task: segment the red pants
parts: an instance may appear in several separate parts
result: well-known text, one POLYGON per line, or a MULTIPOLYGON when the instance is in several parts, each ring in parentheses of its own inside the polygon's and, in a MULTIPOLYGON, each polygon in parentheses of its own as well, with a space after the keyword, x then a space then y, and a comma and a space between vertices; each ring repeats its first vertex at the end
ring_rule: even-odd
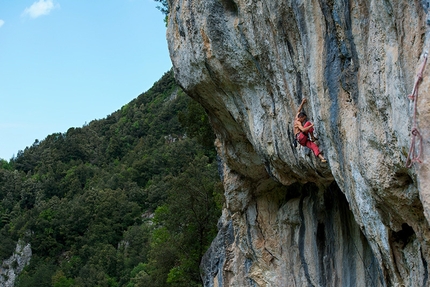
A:
MULTIPOLYGON (((302 132, 301 131, 298 135, 297 133, 297 141, 303 146, 305 146, 312 150, 315 155, 316 156, 317 156, 321 153, 318 147, 315 143, 310 141, 307 135, 307 133, 311 133, 315 130, 313 129, 315 128, 311 127, 306 134, 302 132)), ((310 121, 306 122, 304 126, 305 128, 312 124, 311 123, 310 121)))

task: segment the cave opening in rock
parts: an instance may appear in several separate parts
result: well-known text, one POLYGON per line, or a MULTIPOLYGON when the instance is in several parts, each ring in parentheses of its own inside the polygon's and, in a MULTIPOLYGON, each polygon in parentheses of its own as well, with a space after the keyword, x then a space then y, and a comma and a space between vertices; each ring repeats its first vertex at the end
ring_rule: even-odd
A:
POLYGON ((402 243, 403 245, 404 246, 408 244, 411 239, 415 236, 415 232, 414 232, 413 228, 406 223, 403 223, 402 225, 402 229, 396 232, 394 231, 392 231, 392 237, 395 242, 402 243))

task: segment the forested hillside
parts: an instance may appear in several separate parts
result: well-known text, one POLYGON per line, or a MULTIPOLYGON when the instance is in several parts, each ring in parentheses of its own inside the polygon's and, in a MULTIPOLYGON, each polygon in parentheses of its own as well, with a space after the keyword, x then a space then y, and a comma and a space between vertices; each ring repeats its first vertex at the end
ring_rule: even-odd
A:
POLYGON ((200 286, 199 261, 216 233, 216 222, 219 217, 222 203, 222 186, 219 180, 216 155, 213 145, 214 137, 203 109, 184 94, 174 81, 173 72, 168 72, 149 90, 104 119, 93 121, 81 128, 71 128, 65 133, 52 134, 22 151, 9 162, 2 160, 0 167, 0 260, 10 257, 19 239, 31 244, 33 253, 30 263, 18 277, 14 286, 20 287, 51 286, 57 287, 74 286, 124 286, 128 287, 149 286, 200 286))

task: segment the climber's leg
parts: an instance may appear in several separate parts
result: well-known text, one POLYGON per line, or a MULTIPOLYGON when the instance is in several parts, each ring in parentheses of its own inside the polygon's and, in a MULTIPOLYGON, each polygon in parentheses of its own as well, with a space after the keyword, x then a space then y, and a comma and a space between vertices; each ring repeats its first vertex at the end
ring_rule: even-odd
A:
POLYGON ((322 162, 327 162, 327 160, 323 157, 321 153, 318 155, 318 157, 321 161, 322 162))
POLYGON ((316 157, 318 157, 322 162, 326 162, 326 159, 322 156, 321 152, 318 147, 315 143, 308 140, 305 146, 312 150, 316 157))
MULTIPOLYGON (((314 129, 312 126, 308 131, 308 132, 310 136, 311 141, 314 141, 318 139, 314 136, 313 131, 314 133, 314 129)), ((305 128, 312 124, 310 121, 307 121, 304 126, 304 128, 305 128)))
MULTIPOLYGON (((304 125, 303 127, 305 128, 311 125, 312 123, 309 121, 307 121, 304 125)), ((308 131, 309 133, 313 133, 314 129, 312 126, 308 131)))
POLYGON ((306 135, 302 132, 300 132, 297 136, 297 141, 298 141, 300 145, 305 146, 306 146, 306 144, 308 141, 308 139, 306 135))
POLYGON ((305 145, 307 147, 312 150, 316 157, 317 155, 317 158, 320 154, 321 153, 317 145, 314 143, 308 140, 305 145))

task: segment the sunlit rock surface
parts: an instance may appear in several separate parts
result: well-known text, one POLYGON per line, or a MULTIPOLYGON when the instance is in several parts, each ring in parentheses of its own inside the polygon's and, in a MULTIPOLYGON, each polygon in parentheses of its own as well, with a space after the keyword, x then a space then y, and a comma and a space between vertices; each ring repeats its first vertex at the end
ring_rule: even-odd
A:
POLYGON ((219 223, 219 233, 202 262, 202 276, 206 286, 425 286, 429 285, 430 195, 429 147, 430 131, 430 73, 425 70, 419 90, 417 121, 423 140, 422 164, 415 163, 411 169, 405 167, 411 139, 413 104, 409 97, 428 46, 427 1, 407 0, 309 1, 275 0, 267 1, 245 0, 170 0, 170 12, 167 36, 176 78, 185 91, 206 108, 217 136, 217 150, 223 161, 223 178, 225 189, 226 205, 219 223), (296 149, 293 145, 292 125, 296 110, 303 97, 309 99, 304 110, 315 124, 319 145, 329 162, 322 164, 305 148, 296 149))
POLYGON ((19 274, 23 271, 24 267, 30 263, 31 255, 32 257, 32 252, 30 244, 26 244, 20 240, 17 244, 14 252, 11 257, 3 261, 0 267, 0 286, 7 287, 11 287, 15 286, 15 281, 19 274))

